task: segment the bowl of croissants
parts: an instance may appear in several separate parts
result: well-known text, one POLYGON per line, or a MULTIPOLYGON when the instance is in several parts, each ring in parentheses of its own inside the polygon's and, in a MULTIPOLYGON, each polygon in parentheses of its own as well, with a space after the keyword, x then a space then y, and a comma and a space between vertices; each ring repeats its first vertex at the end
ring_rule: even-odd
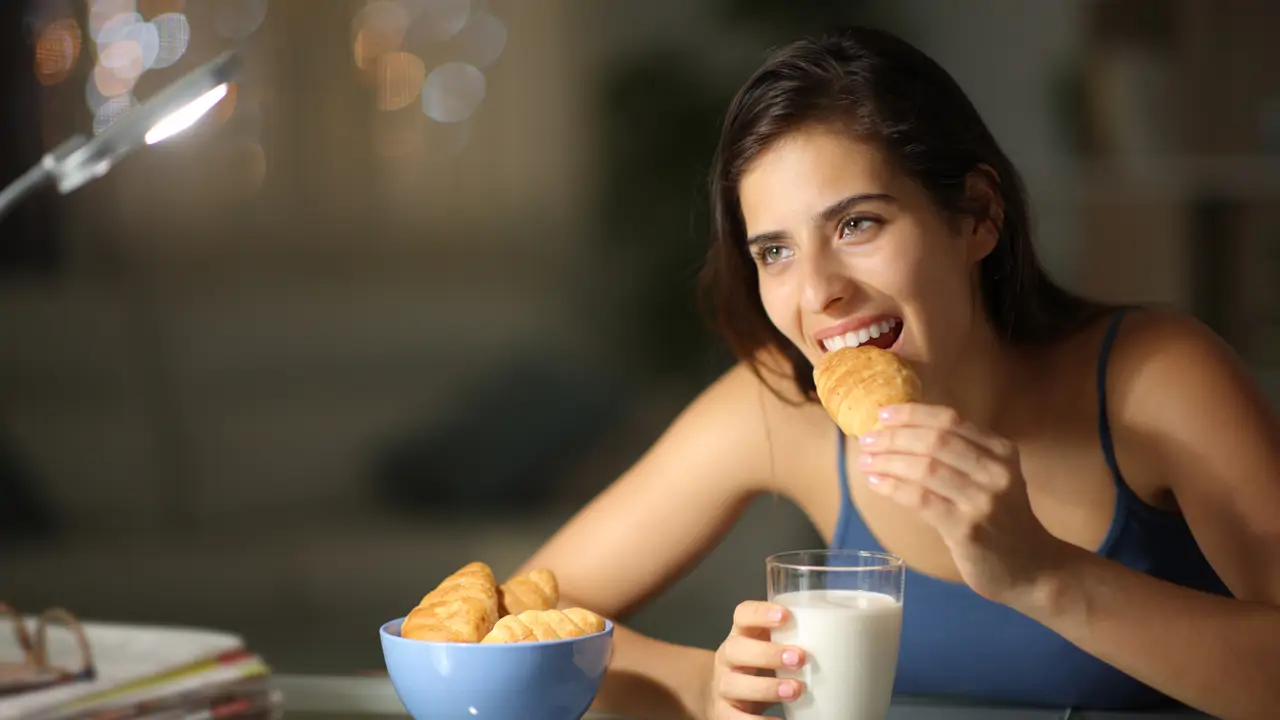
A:
POLYGON ((409 714, 419 720, 580 720, 596 697, 612 654, 613 622, 583 608, 561 608, 557 581, 552 571, 538 568, 499 585, 489 565, 472 561, 444 579, 404 617, 386 623, 379 629, 384 658, 392 685, 409 714))

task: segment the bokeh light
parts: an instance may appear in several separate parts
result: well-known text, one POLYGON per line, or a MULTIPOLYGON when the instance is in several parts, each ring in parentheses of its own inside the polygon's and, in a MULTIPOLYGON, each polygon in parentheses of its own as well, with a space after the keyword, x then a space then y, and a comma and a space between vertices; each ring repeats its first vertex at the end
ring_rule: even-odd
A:
POLYGON ((366 82, 373 86, 376 108, 393 117, 378 121, 374 134, 379 154, 392 157, 407 157, 424 140, 413 133, 438 134, 430 128, 448 128, 450 137, 458 136, 446 153, 454 154, 469 142, 470 128, 461 126, 474 116, 487 93, 487 80, 482 69, 499 60, 509 39, 506 25, 489 12, 484 0, 366 0, 353 15, 351 29, 353 60, 366 82), (416 117, 415 125, 402 118, 399 111, 416 104, 421 112, 407 113, 416 117), (428 73, 424 57, 439 65, 428 73), (429 118, 439 124, 424 123, 429 118), (436 59, 443 51, 445 58, 436 59))
POLYGON ((498 17, 486 12, 474 14, 458 39, 461 46, 461 60, 478 68, 485 68, 496 62, 504 51, 508 37, 507 27, 498 17))
POLYGON ((81 28, 74 18, 62 18, 46 25, 41 29, 35 43, 34 56, 35 71, 39 82, 47 86, 55 85, 67 79, 78 60, 82 41, 81 28))
POLYGON ((449 62, 434 68, 423 83, 421 94, 423 113, 440 123, 452 123, 464 121, 473 115, 483 100, 486 92, 486 82, 484 74, 474 66, 459 62, 449 62))
MULTIPOLYGON (((89 25, 89 34, 96 42, 105 25, 121 16, 131 16, 137 13, 136 0, 91 0, 88 17, 89 25)), ((141 21, 141 16, 137 17, 141 21)))
POLYGON ((150 23, 141 21, 140 14, 118 16, 104 27, 98 37, 99 65, 108 69, 121 80, 136 80, 144 72, 154 66, 160 49, 158 29, 150 23))
POLYGON ((409 26, 409 14, 401 5, 390 0, 375 0, 364 6, 353 19, 352 29, 354 37, 353 44, 354 61, 357 67, 371 73, 375 68, 379 57, 400 49, 409 26))
POLYGON ((394 52, 379 57, 377 62, 376 77, 376 104, 379 110, 392 111, 402 109, 412 104, 417 98, 425 79, 426 69, 422 60, 413 54, 406 52, 394 52))
POLYGON ((396 3, 405 9, 412 25, 410 33, 412 49, 422 50, 416 46, 423 43, 439 43, 454 37, 467 26, 473 11, 471 0, 396 0, 396 3))
POLYGON ((157 69, 166 68, 176 63, 186 52, 189 44, 191 32, 190 26, 186 16, 179 12, 172 12, 162 14, 154 18, 151 23, 156 29, 158 41, 158 51, 151 69, 157 69))
POLYGON ((129 54, 130 44, 120 44, 112 48, 119 48, 118 58, 113 58, 119 70, 101 62, 96 65, 91 75, 92 80, 100 94, 106 98, 112 98, 132 91, 142 70, 142 60, 140 52, 129 54))
MULTIPOLYGON (((186 54, 191 38, 190 23, 182 11, 187 7, 184 0, 122 0, 91 0, 89 8, 89 32, 92 42, 84 41, 95 50, 96 60, 86 87, 86 102, 96 118, 111 99, 131 93, 142 75, 149 70, 168 68, 178 62, 186 54), (153 19, 144 20, 144 13, 153 19)), ((265 0, 246 3, 237 1, 232 9, 249 13, 246 22, 256 27, 265 11, 265 0)))

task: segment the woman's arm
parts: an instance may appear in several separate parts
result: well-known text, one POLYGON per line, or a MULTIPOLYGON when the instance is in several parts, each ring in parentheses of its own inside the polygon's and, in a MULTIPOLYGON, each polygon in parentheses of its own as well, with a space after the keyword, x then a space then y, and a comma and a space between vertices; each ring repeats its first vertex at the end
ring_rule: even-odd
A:
POLYGON ((1280 427, 1269 405, 1231 350, 1204 328, 1187 319, 1146 313, 1128 318, 1112 359, 1109 400, 1121 468, 1128 477, 1160 478, 1173 495, 1207 558, 1238 599, 1224 598, 1172 585, 1082 550, 1069 552, 1063 565, 1020 609, 1102 660, 1187 704, 1222 718, 1274 718, 1280 711, 1280 427))
MULTIPOLYGON (((553 569, 559 582, 563 605, 580 605, 612 618, 623 617, 689 570, 724 537, 754 497, 771 486, 770 458, 763 403, 774 403, 761 383, 744 365, 734 368, 698 397, 635 465, 572 518, 516 572, 542 567, 553 569)), ((645 717, 696 717, 702 712, 702 697, 712 669, 713 651, 667 644, 617 625, 610 671, 595 705, 598 709, 645 717)))

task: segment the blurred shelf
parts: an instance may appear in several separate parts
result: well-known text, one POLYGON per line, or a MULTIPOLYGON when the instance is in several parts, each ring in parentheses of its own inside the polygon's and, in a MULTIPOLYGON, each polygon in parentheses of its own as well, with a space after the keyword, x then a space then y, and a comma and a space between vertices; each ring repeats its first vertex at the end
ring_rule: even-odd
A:
POLYGON ((1130 161, 1085 161, 1075 165, 1073 186, 1076 197, 1084 203, 1122 203, 1148 201, 1180 201, 1192 198, 1217 198, 1240 201, 1280 201, 1280 157, 1254 156, 1190 156, 1167 158, 1137 159, 1130 161))

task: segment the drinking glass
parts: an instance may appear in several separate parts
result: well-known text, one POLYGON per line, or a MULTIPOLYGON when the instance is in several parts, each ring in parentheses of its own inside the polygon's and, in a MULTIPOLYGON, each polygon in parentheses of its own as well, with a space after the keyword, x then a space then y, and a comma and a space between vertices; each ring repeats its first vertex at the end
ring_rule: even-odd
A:
POLYGON ((788 621, 771 633, 772 642, 802 648, 807 660, 799 670, 777 670, 777 677, 800 679, 805 685, 799 698, 783 705, 788 720, 884 720, 889 709, 896 672, 900 641, 905 577, 903 560, 894 554, 854 550, 807 550, 775 554, 766 559, 768 600, 788 608, 788 621))

